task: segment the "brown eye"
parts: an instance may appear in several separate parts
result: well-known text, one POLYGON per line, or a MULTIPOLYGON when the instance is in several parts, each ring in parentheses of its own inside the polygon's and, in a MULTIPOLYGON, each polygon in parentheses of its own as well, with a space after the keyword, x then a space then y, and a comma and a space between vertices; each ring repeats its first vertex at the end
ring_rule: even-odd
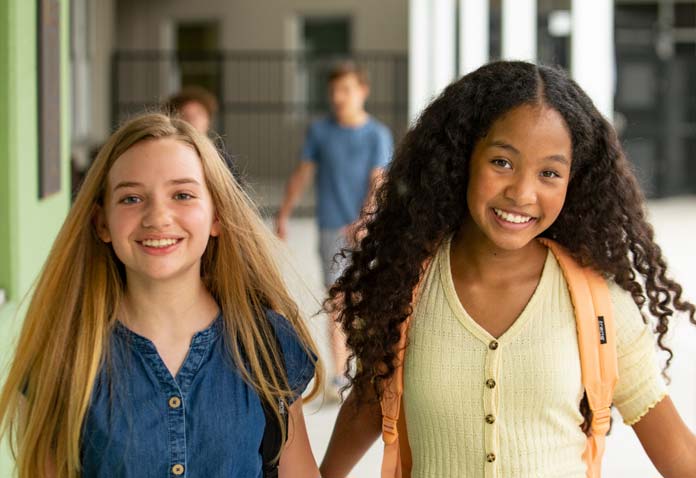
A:
POLYGON ((512 167, 511 163, 507 160, 502 158, 496 158, 491 160, 491 163, 497 166, 502 168, 511 169, 512 167))
POLYGON ((541 173, 542 177, 547 178, 558 178, 562 177, 555 171, 551 170, 546 170, 541 173))

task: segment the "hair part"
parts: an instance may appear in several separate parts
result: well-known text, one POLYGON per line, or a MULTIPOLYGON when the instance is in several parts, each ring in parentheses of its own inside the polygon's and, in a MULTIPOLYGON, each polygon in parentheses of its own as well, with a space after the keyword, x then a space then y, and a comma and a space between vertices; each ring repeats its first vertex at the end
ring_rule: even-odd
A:
MULTIPOLYGON (((253 203, 235 181, 211 141, 184 121, 159 114, 147 114, 130 119, 114 133, 100 150, 52 247, 31 298, 10 370, 0 396, 0 435, 9 435, 19 478, 44 476, 48 462, 54 464, 56 478, 73 478, 79 476, 82 427, 98 371, 106 363, 110 337, 126 287, 124 268, 109 245, 99 240, 94 220, 107 183, 107 176, 113 164, 126 150, 144 139, 174 138, 192 146, 200 157, 206 182, 220 223, 221 234, 211 238, 201 261, 201 279, 221 307, 228 351, 244 379, 265 400, 273 406, 284 437, 287 433, 280 415, 279 399, 287 405, 293 394, 282 365, 281 351, 277 349, 265 312, 269 308, 286 317, 310 356, 317 356, 317 349, 271 257, 273 237, 262 221, 253 203)), ((314 397, 321 388, 323 377, 321 365, 315 362, 315 384, 308 397, 314 397)))

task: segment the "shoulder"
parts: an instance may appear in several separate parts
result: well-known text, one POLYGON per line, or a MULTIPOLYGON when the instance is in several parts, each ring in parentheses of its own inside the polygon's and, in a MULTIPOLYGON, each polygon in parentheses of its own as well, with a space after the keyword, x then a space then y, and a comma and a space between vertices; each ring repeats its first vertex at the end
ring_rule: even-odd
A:
POLYGON ((299 338, 292 325, 285 316, 282 315, 271 309, 265 309, 265 315, 266 319, 272 326, 277 338, 284 350, 286 347, 295 342, 299 342, 299 338))
POLYGON ((618 330, 619 326, 623 326, 625 321, 629 326, 631 322, 637 322, 641 328, 644 328, 645 324, 641 310, 634 300, 632 294, 623 288, 613 280, 607 279, 607 285, 618 330))
POLYGON ((647 322, 639 307, 633 299, 632 294, 624 289, 618 284, 612 280, 607 280, 607 284, 612 304, 617 340, 617 350, 619 357, 633 353, 636 349, 650 349, 654 348, 654 336, 649 322, 647 322))
POLYGON ((309 131, 317 133, 318 132, 323 132, 333 127, 333 121, 329 116, 325 116, 320 118, 316 119, 310 123, 309 127, 309 131))
POLYGON ((367 126, 371 132, 381 138, 391 140, 392 135, 390 129, 386 125, 375 118, 370 116, 367 126))
POLYGON ((656 340, 650 323, 645 320, 640 308, 635 302, 631 294, 613 281, 607 280, 612 302, 615 322, 618 366, 618 379, 614 393, 614 401, 626 424, 632 425, 638 421, 657 403, 664 397, 667 392, 665 383, 662 378, 656 354, 656 340))
POLYGON ((612 303, 616 312, 627 313, 636 313, 640 314, 640 311, 631 294, 631 293, 624 289, 617 283, 614 280, 608 279, 606 281, 612 303))
POLYGON ((307 129, 306 136, 306 140, 312 143, 318 143, 323 141, 330 134, 333 127, 331 119, 328 117, 322 117, 311 122, 307 129))
POLYGON ((273 328, 284 359, 289 384, 292 390, 298 394, 302 393, 313 376, 315 367, 316 357, 308 347, 301 339, 297 332, 289 320, 282 315, 270 309, 266 309, 266 318, 273 328))

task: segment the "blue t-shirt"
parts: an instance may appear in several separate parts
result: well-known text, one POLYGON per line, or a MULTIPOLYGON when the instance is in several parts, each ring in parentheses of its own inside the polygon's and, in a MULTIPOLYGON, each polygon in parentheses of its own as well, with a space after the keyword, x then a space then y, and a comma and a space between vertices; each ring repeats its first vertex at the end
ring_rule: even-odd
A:
MULTIPOLYGON (((108 367, 111 372, 107 374, 105 366, 99 373, 85 421, 81 446, 83 478, 109 477, 116 478, 257 478, 262 476, 262 461, 259 450, 265 426, 265 419, 259 396, 245 381, 226 352, 222 316, 207 328, 193 336, 188 354, 174 381, 151 341, 118 324, 111 340, 108 367)), ((284 317, 269 311, 267 315, 274 327, 284 355, 290 385, 298 397, 313 376, 314 366, 289 323, 284 317)))
POLYGON ((331 117, 315 121, 309 128, 302 151, 302 159, 316 163, 317 215, 320 229, 337 229, 349 224, 358 218, 368 192, 372 170, 386 166, 391 158, 393 143, 391 133, 385 125, 370 117, 366 123, 357 127, 342 127, 331 117))

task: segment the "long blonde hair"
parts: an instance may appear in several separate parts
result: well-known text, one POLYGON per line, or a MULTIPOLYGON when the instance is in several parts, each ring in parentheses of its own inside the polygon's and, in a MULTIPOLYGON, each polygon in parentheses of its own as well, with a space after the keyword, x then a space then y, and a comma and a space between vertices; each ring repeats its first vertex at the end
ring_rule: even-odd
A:
MULTIPOLYGON (((135 143, 151 138, 174 138, 192 146, 198 153, 220 225, 221 235, 210 239, 201 261, 201 278, 222 309, 229 353, 246 380, 264 400, 274 405, 283 435, 287 432, 280 417, 280 401, 286 404, 292 395, 281 357, 265 314, 266 307, 284 315, 293 327, 306 350, 317 357, 317 349, 271 257, 272 236, 262 221, 254 205, 237 184, 212 143, 186 122, 160 114, 146 114, 128 121, 111 136, 96 158, 57 237, 39 278, 27 311, 14 358, 0 397, 0 433, 10 438, 19 478, 33 478, 45 475, 47 463, 52 463, 57 477, 73 478, 80 475, 80 442, 82 429, 98 370, 104 365, 109 339, 125 289, 123 267, 110 246, 99 239, 94 224, 95 214, 104 196, 109 171, 116 160, 135 143)), ((321 367, 315 362, 315 381, 309 397, 315 396, 322 383, 321 367)))

